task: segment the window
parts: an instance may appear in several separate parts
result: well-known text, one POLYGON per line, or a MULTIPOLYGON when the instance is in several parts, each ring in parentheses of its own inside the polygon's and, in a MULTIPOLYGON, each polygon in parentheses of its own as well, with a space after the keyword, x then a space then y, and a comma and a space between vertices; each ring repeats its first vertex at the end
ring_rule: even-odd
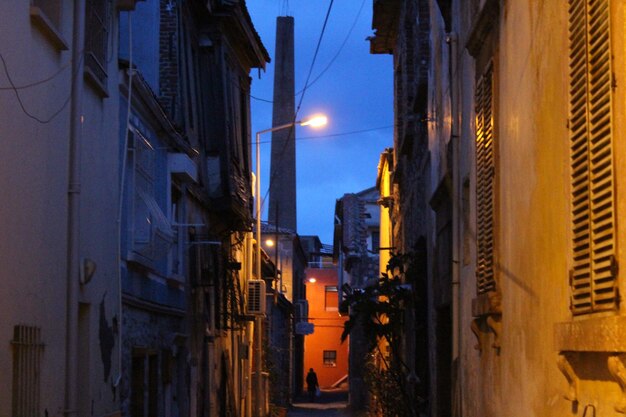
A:
POLYGON ((14 326, 14 334, 11 343, 13 347, 13 367, 12 416, 36 417, 42 414, 40 407, 40 385, 41 361, 44 345, 41 339, 41 330, 37 327, 21 325, 14 326))
MULTIPOLYGON (((180 235, 181 229, 177 228, 173 228, 174 241, 170 255, 170 268, 169 273, 175 275, 181 276, 184 274, 183 263, 184 258, 183 254, 185 239, 180 235)), ((184 217, 182 214, 182 192, 180 186, 172 180, 171 189, 171 211, 170 218, 173 222, 184 223, 184 217)))
POLYGON ((157 352, 147 352, 143 349, 134 349, 131 366, 131 384, 130 411, 131 417, 139 417, 154 416, 158 415, 159 394, 159 358, 157 352))
POLYGON ((488 64, 486 71, 477 82, 475 93, 476 132, 476 187, 477 209, 477 264, 476 268, 477 284, 477 294, 483 294, 496 289, 494 269, 494 188, 495 165, 494 150, 493 90, 493 74, 492 65, 488 64))
POLYGON ((32 23, 44 34, 54 47, 60 50, 68 50, 69 47, 62 34, 61 27, 61 22, 62 0, 31 0, 30 15, 32 23))
POLYGON ((569 114, 570 162, 571 166, 572 266, 569 279, 571 291, 571 310, 574 315, 616 309, 618 305, 616 278, 617 270, 616 264, 613 155, 612 134, 612 72, 610 34, 609 0, 569 0, 569 114))
POLYGON ((338 311, 338 286, 325 286, 325 311, 338 311))
POLYGON ((170 221, 156 200, 156 187, 159 183, 157 179, 157 158, 158 154, 151 142, 138 130, 134 128, 129 131, 129 178, 128 191, 132 201, 131 225, 131 248, 133 252, 152 262, 164 258, 170 253, 175 237, 170 221))
POLYGON ((152 223, 147 200, 154 196, 155 166, 155 151, 151 143, 142 135, 137 132, 130 137, 134 138, 134 156, 135 178, 134 243, 139 244, 149 244, 151 235, 150 231, 152 223))
POLYGON ((110 0, 87 0, 86 5, 85 38, 85 69, 89 75, 102 89, 106 91, 107 79, 107 65, 108 43, 110 12, 110 0))
POLYGON ((373 252, 377 253, 379 252, 380 244, 380 234, 379 230, 373 230, 371 233, 371 246, 370 250, 373 252))
POLYGON ((336 367, 337 353, 335 350, 324 350, 323 353, 323 365, 326 367, 336 367))

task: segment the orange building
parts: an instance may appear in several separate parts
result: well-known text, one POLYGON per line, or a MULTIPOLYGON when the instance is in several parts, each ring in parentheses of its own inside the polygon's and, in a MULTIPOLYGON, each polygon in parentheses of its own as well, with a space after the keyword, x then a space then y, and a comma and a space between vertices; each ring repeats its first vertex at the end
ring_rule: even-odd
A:
POLYGON ((306 272, 306 297, 309 307, 309 321, 315 325, 313 334, 305 336, 304 361, 305 375, 309 368, 314 368, 318 378, 320 388, 329 388, 336 385, 345 379, 348 373, 348 341, 342 344, 340 338, 343 330, 343 326, 347 318, 339 315, 338 306, 339 300, 337 267, 330 262, 310 262, 306 272))

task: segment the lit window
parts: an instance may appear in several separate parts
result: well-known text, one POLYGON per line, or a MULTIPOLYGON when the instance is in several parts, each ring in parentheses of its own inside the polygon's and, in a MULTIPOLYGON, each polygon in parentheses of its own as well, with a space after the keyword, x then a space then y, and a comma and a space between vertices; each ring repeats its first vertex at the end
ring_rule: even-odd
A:
POLYGON ((336 367, 337 352, 334 350, 324 350, 323 353, 323 365, 326 367, 336 367))
POLYGON ((325 286, 325 311, 338 311, 338 286, 325 286))

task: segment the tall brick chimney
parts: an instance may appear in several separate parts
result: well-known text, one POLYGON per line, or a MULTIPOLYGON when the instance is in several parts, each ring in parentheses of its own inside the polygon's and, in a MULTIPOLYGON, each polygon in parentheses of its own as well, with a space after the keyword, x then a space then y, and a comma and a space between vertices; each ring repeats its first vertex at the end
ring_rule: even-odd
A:
MULTIPOLYGON (((270 223, 296 231, 297 224, 296 211, 296 164, 295 141, 295 127, 273 132, 271 140, 271 157, 269 203, 269 211, 268 216, 270 223)), ((276 41, 272 127, 293 122, 295 115, 295 85, 294 62, 294 18, 290 16, 278 16, 276 24, 276 41)))

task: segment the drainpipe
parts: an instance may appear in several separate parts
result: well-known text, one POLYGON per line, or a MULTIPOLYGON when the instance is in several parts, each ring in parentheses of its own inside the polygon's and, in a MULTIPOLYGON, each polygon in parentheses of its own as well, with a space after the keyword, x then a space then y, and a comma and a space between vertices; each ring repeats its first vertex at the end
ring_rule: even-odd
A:
POLYGON ((124 204, 124 195, 128 162, 128 150, 130 119, 132 108, 132 97, 133 89, 132 85, 133 81, 134 71, 133 67, 132 28, 131 12, 128 12, 129 54, 128 85, 126 117, 125 126, 124 141, 122 149, 122 156, 119 191, 119 201, 117 217, 117 241, 118 263, 117 267, 118 291, 118 366, 118 375, 114 383, 114 387, 118 388, 122 379, 123 361, 123 312, 122 275, 121 271, 122 263, 122 220, 124 204))
POLYGON ((83 75, 83 61, 82 57, 84 45, 85 0, 75 0, 73 14, 72 72, 69 150, 68 202, 67 247, 67 259, 66 272, 67 283, 66 328, 65 385, 64 415, 68 417, 77 414, 77 349, 79 277, 80 193, 80 159, 83 116, 82 111, 83 75))
POLYGON ((461 320, 460 264, 462 239, 461 230, 461 210, 460 206, 462 193, 460 158, 459 99, 459 88, 457 69, 458 37, 455 32, 450 32, 446 37, 446 41, 449 45, 450 67, 449 71, 451 88, 451 111, 452 115, 451 138, 453 148, 452 187, 452 210, 453 232, 452 259, 452 294, 453 342, 452 347, 453 369, 456 362, 456 378, 454 382, 454 397, 458 402, 453 401, 453 415, 462 415, 460 390, 462 386, 460 379, 461 320))
MULTIPOLYGON (((256 348, 254 335, 255 327, 252 322, 248 321, 246 324, 246 334, 248 346, 248 361, 247 376, 246 406, 245 417, 253 417, 254 413, 255 405, 252 400, 253 396, 253 384, 255 381, 253 377, 254 371, 253 366, 254 366, 251 349, 256 348)), ((253 237, 252 233, 246 233, 245 248, 246 270, 245 279, 248 281, 253 278, 253 271, 252 271, 254 263, 252 257, 256 253, 252 253, 253 243, 253 237)), ((246 298, 249 294, 245 294, 246 298)))

